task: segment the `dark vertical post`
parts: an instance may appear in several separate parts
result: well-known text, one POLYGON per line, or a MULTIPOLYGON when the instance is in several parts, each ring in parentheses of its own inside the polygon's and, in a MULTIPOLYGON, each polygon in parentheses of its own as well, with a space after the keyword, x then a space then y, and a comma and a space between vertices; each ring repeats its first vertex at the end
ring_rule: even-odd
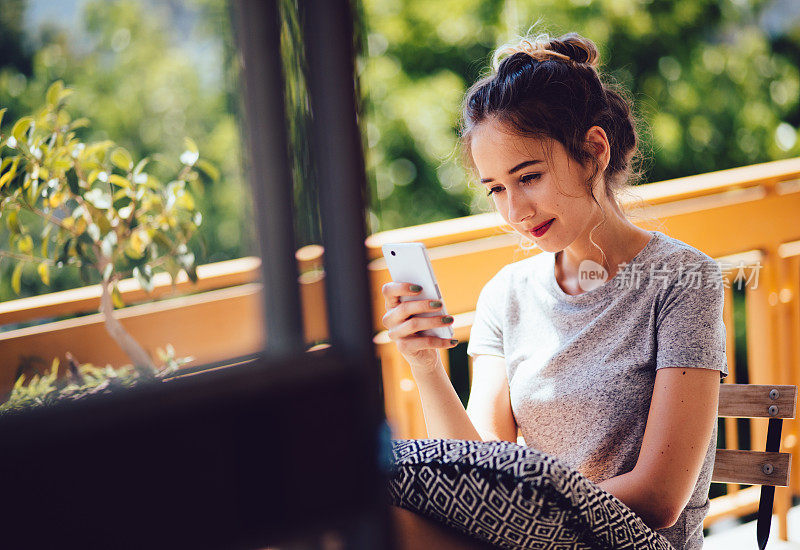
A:
POLYGON ((282 70, 280 52, 280 19, 276 0, 237 0, 235 7, 237 37, 244 67, 243 78, 246 114, 244 119, 249 145, 249 177, 255 202, 254 208, 260 246, 266 337, 266 354, 275 358, 300 354, 305 348, 298 284, 293 217, 293 184, 290 171, 282 70))
MULTIPOLYGON (((319 198, 325 269, 331 347, 352 364, 361 386, 354 389, 364 407, 361 431, 369 434, 377 461, 379 428, 383 419, 383 409, 379 397, 379 375, 372 339, 372 317, 365 245, 366 177, 361 137, 357 123, 358 107, 355 73, 354 21, 355 11, 348 0, 301 0, 300 8, 307 65, 307 80, 311 109, 312 158, 319 187, 319 198)), ((347 530, 348 548, 392 548, 388 537, 388 508, 377 507, 370 514, 361 517, 347 530)), ((377 503, 385 490, 377 471, 365 473, 365 482, 373 484, 377 503)))
POLYGON ((308 68, 307 80, 311 98, 312 124, 312 153, 319 182, 322 237, 324 247, 331 344, 349 358, 357 359, 371 381, 376 379, 374 352, 371 339, 371 313, 365 251, 365 207, 366 179, 360 134, 357 125, 357 109, 354 66, 354 12, 348 0, 308 0, 300 3, 308 68))
MULTIPOLYGON (((759 508, 757 518, 757 539, 759 550, 763 550, 766 546, 770 533, 771 523, 773 513, 773 509, 775 489, 775 485, 762 485, 760 493, 759 508)), ((769 418, 767 438, 765 449, 766 452, 779 452, 783 419, 781 418, 769 418)))

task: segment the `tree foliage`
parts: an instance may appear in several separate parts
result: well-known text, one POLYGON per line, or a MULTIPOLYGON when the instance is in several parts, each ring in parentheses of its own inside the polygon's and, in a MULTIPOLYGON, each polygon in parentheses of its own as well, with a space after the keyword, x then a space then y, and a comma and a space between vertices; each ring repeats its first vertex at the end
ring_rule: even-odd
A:
POLYGON ((101 295, 100 308, 107 331, 132 360, 134 366, 153 372, 156 368, 150 356, 113 315, 113 306, 124 306, 116 284, 123 278, 134 276, 148 293, 152 290, 154 269, 166 269, 174 282, 180 270, 184 270, 192 281, 197 282, 195 254, 186 246, 203 221, 193 198, 201 169, 208 172, 214 169, 211 164, 202 165, 198 149, 193 140, 186 138, 179 173, 164 185, 149 169, 150 158, 136 160, 127 149, 117 146, 113 141, 85 142, 78 139, 75 131, 90 124, 87 118, 73 119, 65 108, 65 100, 73 93, 58 80, 48 88, 44 106, 14 122, 9 135, 0 136, 0 217, 4 218, 8 229, 10 250, 0 250, 0 257, 10 258, 14 266, 11 282, 14 291, 19 293, 24 265, 35 263, 42 283, 50 285, 50 266, 77 265, 84 285, 100 279, 101 295))
POLYGON ((488 69, 492 49, 529 30, 557 35, 574 30, 598 43, 604 73, 630 90, 639 117, 646 182, 660 180, 796 156, 800 151, 796 130, 800 122, 800 17, 792 2, 713 0, 542 0, 533 3, 516 0, 404 0, 363 0, 368 37, 360 64, 366 110, 365 125, 369 145, 368 166, 372 184, 371 230, 376 231, 486 211, 490 204, 464 174, 454 150, 460 103, 466 89, 488 69))
MULTIPOLYGON (((14 120, 34 110, 50 85, 60 79, 79 92, 71 98, 67 110, 90 118, 92 125, 74 130, 79 140, 95 142, 112 141, 125 148, 133 158, 149 158, 148 172, 155 178, 168 182, 180 168, 179 157, 185 150, 183 137, 190 134, 204 153, 198 168, 199 177, 192 190, 192 198, 204 219, 188 249, 203 264, 252 254, 254 231, 242 173, 239 126, 237 116, 239 102, 237 84, 238 65, 225 0, 189 0, 185 2, 145 2, 137 0, 90 1, 78 3, 77 25, 25 27, 25 14, 46 4, 38 0, 0 0, 0 36, 6 28, 17 29, 21 48, 30 61, 27 68, 9 64, 0 65, 0 108, 7 108, 6 120, 14 120), (12 3, 16 10, 5 10, 12 3)), ((31 277, 22 277, 21 288, 23 296, 83 285, 78 268, 71 266, 51 274, 49 289, 31 277)), ((13 264, 0 260, 0 300, 16 297, 10 285, 13 264)), ((7 229, 0 224, 0 242, 7 241, 7 229)), ((2 132, 11 132, 4 122, 2 132)))
POLYGON ((33 262, 43 283, 49 286, 50 266, 76 265, 86 285, 98 277, 113 287, 121 278, 135 276, 146 290, 151 290, 153 270, 162 267, 175 279, 182 268, 196 282, 196 261, 187 244, 203 221, 191 192, 198 180, 199 150, 191 139, 185 138, 185 151, 179 156, 183 167, 174 179, 164 184, 148 170, 149 158, 135 161, 130 152, 109 140, 85 143, 77 138, 76 129, 90 124, 86 118, 73 119, 65 109, 65 101, 73 91, 57 81, 47 90, 45 106, 31 115, 22 117, 12 125, 10 135, 0 138, 0 217, 4 218, 9 232, 10 251, 0 251, 0 255, 13 258, 15 265, 11 281, 15 291, 20 292, 20 280, 24 266, 33 262))

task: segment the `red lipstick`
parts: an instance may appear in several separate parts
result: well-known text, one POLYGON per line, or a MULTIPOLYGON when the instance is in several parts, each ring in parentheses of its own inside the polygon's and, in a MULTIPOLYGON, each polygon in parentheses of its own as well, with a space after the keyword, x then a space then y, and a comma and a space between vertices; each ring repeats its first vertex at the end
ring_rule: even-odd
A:
POLYGON ((544 223, 529 231, 533 234, 533 235, 537 237, 541 237, 549 228, 552 224, 555 219, 552 219, 544 223))

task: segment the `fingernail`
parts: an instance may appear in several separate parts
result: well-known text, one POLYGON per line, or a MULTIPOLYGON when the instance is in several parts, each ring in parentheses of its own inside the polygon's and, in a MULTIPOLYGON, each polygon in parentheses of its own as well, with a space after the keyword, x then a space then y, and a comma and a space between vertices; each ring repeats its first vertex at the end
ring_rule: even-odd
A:
POLYGON ((460 342, 456 339, 451 339, 450 342, 451 345, 456 345, 460 342))
POLYGON ((448 324, 452 323, 454 320, 454 318, 453 317, 448 315, 443 317, 442 318, 443 323, 448 324))
POLYGON ((410 290, 413 292, 420 292, 422 289, 423 288, 419 285, 413 284, 410 286, 410 290))
POLYGON ((442 307, 442 302, 437 300, 438 301, 430 301, 429 303, 429 307, 434 308, 438 308, 442 307))

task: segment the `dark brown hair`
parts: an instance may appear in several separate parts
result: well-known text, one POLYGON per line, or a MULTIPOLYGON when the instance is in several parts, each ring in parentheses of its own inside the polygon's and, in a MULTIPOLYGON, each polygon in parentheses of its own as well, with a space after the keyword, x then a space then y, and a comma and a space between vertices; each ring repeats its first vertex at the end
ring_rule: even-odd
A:
MULTIPOLYGON (((462 112, 461 147, 466 166, 473 166, 470 145, 471 132, 483 121, 495 120, 519 135, 542 138, 549 137, 561 143, 571 157, 585 166, 589 163, 595 167, 586 185, 591 186, 600 168, 585 139, 587 130, 595 125, 604 129, 610 144, 610 161, 603 174, 606 184, 607 194, 612 201, 633 175, 632 162, 638 150, 636 124, 630 101, 620 87, 602 81, 598 72, 599 57, 595 43, 575 33, 569 33, 557 38, 550 38, 545 34, 520 40, 517 44, 499 48, 494 55, 494 71, 474 84, 466 94, 462 112)), ((590 186, 588 191, 597 203, 590 186)))

